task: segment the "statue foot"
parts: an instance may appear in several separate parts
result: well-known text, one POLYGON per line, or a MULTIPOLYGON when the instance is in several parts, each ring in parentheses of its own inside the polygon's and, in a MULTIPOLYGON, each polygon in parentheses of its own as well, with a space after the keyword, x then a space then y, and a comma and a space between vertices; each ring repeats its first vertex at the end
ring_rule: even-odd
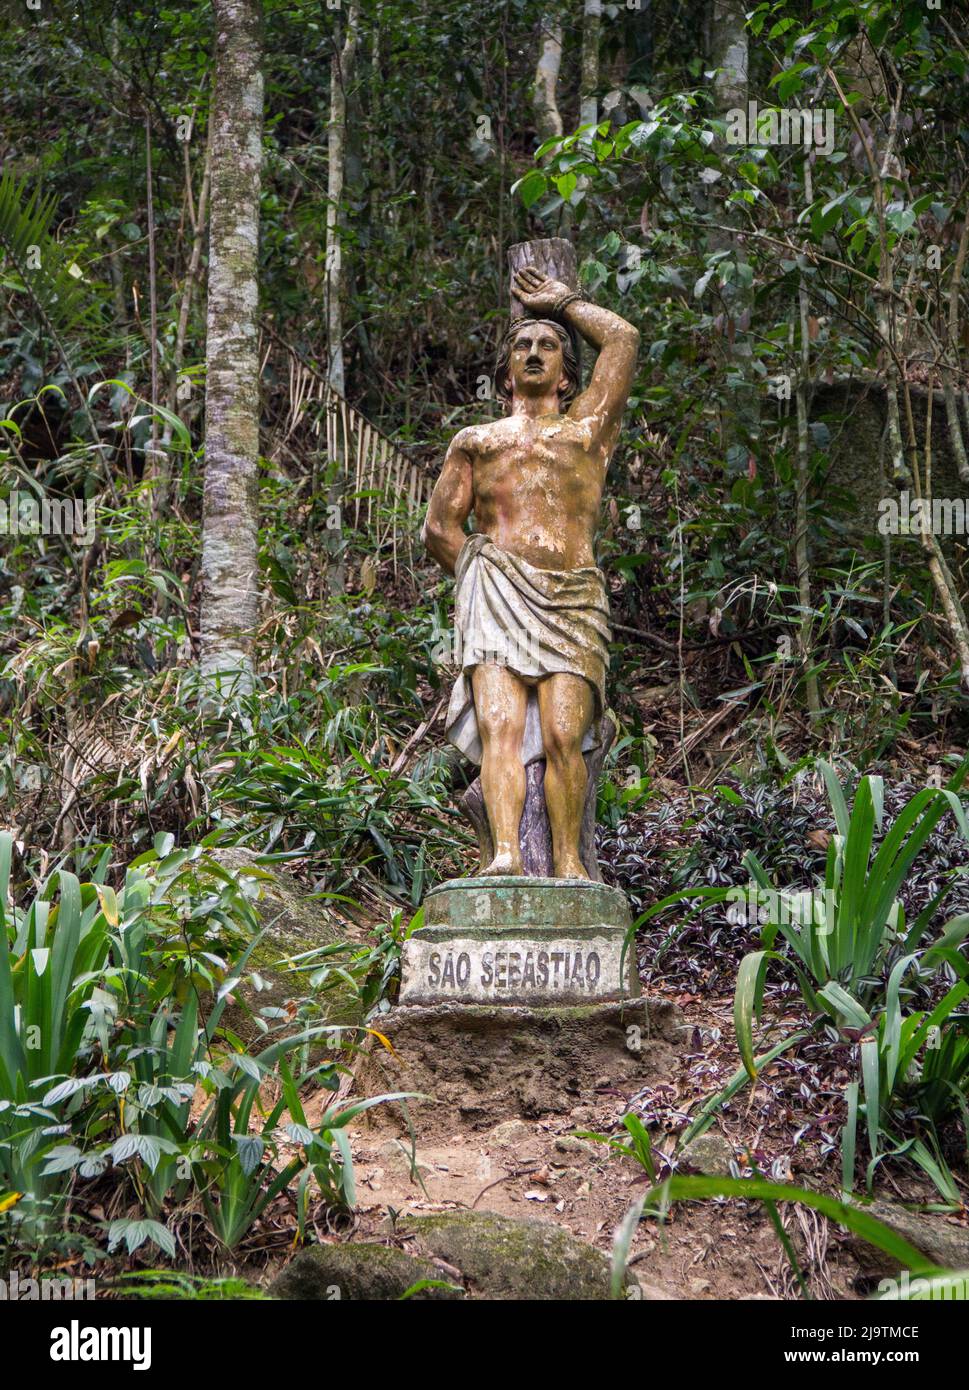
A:
POLYGON ((581 879, 588 880, 589 875, 581 860, 576 857, 567 859, 555 865, 555 878, 581 879))
POLYGON ((489 864, 479 871, 481 876, 525 876, 521 859, 510 851, 502 851, 497 853, 489 864))

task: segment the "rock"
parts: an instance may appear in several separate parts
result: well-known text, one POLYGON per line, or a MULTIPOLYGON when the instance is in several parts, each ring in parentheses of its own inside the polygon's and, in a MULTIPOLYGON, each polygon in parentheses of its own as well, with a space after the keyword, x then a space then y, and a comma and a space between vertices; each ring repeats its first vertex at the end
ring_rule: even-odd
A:
MULTIPOLYGON (((888 1226, 918 1250, 933 1264, 942 1269, 958 1271, 969 1269, 969 1228, 938 1215, 912 1212, 893 1202, 878 1200, 864 1206, 865 1211, 888 1226)), ((892 1256, 872 1245, 853 1233, 846 1242, 865 1279, 897 1273, 902 1266, 892 1256)))
POLYGON ((519 1119, 512 1119, 498 1124, 490 1133, 488 1137, 490 1141, 499 1147, 511 1147, 529 1140, 534 1136, 534 1127, 519 1119))
MULTIPOLYGON (((819 382, 810 407, 812 423, 837 418, 845 423, 832 433, 829 458, 831 482, 850 503, 839 517, 851 537, 872 535, 878 523, 880 501, 886 494, 885 470, 877 464, 887 408, 885 380, 855 375, 838 377, 829 383, 819 382)), ((932 437, 932 478, 935 497, 963 497, 965 487, 960 481, 953 442, 948 429, 942 391, 934 390, 932 437)), ((912 383, 909 389, 914 429, 920 447, 925 438, 929 396, 926 386, 912 383)), ((915 546, 910 552, 899 545, 899 564, 901 568, 920 562, 915 546)), ((944 552, 951 554, 960 544, 961 536, 941 534, 938 538, 944 552)))
POLYGON ((677 1295, 666 1291, 659 1286, 648 1284, 640 1284, 640 1291, 638 1295, 632 1295, 642 1301, 679 1301, 677 1295))
MULTIPOLYGON (((511 1218, 488 1212, 450 1212, 424 1216, 406 1217, 406 1230, 415 1232, 426 1254, 436 1256, 458 1269, 469 1283, 472 1297, 490 1300, 607 1300, 611 1298, 611 1262, 604 1253, 549 1222, 511 1218)), ((627 1273, 626 1284, 636 1298, 639 1285, 633 1273, 627 1273)))
POLYGON ((588 1141, 582 1140, 576 1136, 566 1135, 555 1139, 554 1147, 560 1153, 590 1155, 595 1152, 596 1146, 588 1141))
MULTIPOLYGON (((310 986, 307 974, 279 965, 284 960, 321 947, 343 945, 347 948, 330 959, 346 968, 353 951, 361 945, 352 928, 335 918, 328 906, 311 898, 293 876, 274 866, 259 865, 256 854, 242 847, 221 847, 212 852, 225 869, 237 876, 245 875, 260 886, 256 905, 264 935, 247 962, 245 976, 233 993, 257 1015, 264 1009, 284 1009, 290 1001, 313 994, 321 1009, 321 1017, 314 1022, 344 1024, 351 1028, 361 1024, 365 1012, 358 992, 335 974, 317 991, 310 986), (260 989, 250 976, 257 974, 265 987, 260 989)), ((242 1004, 227 1006, 221 1020, 247 1043, 258 1042, 261 1033, 242 1004)), ((280 1020, 271 1016, 266 1021, 274 1028, 280 1020)), ((294 1031, 309 1025, 294 1023, 294 1031)))
POLYGON ((735 1158, 733 1147, 723 1135, 713 1132, 708 1132, 693 1139, 678 1155, 680 1166, 708 1176, 731 1176, 731 1164, 735 1158))
MULTIPOLYGON (((269 1292, 273 1297, 284 1300, 321 1301, 349 1300, 354 1301, 397 1301, 413 1285, 425 1279, 441 1280, 445 1278, 441 1270, 426 1260, 416 1258, 394 1247, 371 1243, 349 1243, 311 1246, 300 1251, 270 1285, 269 1292)), ((412 1297, 422 1300, 456 1299, 465 1296, 461 1290, 432 1288, 418 1291, 412 1297)))
POLYGON ((377 1157, 385 1168, 400 1175, 413 1176, 417 1181, 422 1175, 434 1174, 435 1170, 432 1164, 423 1161, 409 1143, 394 1139, 390 1139, 381 1144, 377 1151, 377 1157))

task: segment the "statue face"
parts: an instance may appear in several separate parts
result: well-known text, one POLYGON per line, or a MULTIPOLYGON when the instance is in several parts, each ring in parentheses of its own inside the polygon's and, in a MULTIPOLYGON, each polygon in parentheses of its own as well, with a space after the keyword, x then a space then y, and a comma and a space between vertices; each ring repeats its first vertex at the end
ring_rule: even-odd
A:
POLYGON ((568 380, 564 373, 562 347, 558 335, 546 325, 537 323, 524 325, 512 343, 509 357, 508 374, 513 394, 522 395, 545 395, 551 390, 563 391, 568 385, 568 380))

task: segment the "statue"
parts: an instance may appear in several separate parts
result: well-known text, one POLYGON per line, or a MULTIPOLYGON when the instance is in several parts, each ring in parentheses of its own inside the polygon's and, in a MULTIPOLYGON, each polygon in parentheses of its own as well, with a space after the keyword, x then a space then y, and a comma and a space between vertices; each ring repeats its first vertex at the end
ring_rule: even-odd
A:
POLYGON ((491 877, 524 874, 518 833, 525 801, 526 765, 543 756, 546 762, 544 785, 555 878, 589 879, 578 845, 588 775, 582 752, 592 744, 604 709, 609 633, 608 594, 592 550, 605 476, 635 372, 639 333, 631 324, 531 265, 514 273, 514 291, 529 317, 517 319, 502 342, 496 369, 496 388, 508 411, 506 418, 461 430, 452 441, 430 501, 424 537, 429 552, 456 580, 456 617, 461 667, 445 721, 449 739, 481 766, 481 786, 495 854, 481 872, 491 877), (581 391, 579 366, 569 329, 599 351, 589 385, 581 391), (463 528, 473 511, 477 530, 468 536, 463 528))

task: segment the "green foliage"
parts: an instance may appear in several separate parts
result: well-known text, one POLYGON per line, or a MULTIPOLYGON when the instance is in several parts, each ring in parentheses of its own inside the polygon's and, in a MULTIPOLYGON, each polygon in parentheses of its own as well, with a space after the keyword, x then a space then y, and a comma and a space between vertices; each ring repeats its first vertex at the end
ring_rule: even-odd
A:
POLYGON ((7 268, 8 286, 29 296, 45 329, 61 336, 92 320, 90 289, 74 257, 52 238, 50 233, 58 199, 52 195, 41 198, 38 192, 28 195, 26 178, 18 183, 8 170, 0 178, 0 245, 9 261, 7 268))
MULTIPOLYGON (((640 1212, 648 1202, 653 1213, 663 1216, 673 1201, 718 1198, 739 1198, 762 1200, 770 1210, 778 1203, 797 1203, 817 1212, 881 1250, 914 1275, 934 1278, 943 1274, 913 1246, 884 1223, 869 1214, 862 1205, 839 1201, 826 1194, 792 1185, 767 1181, 761 1177, 737 1178, 674 1175, 653 1186, 640 1203, 640 1212)), ((796 1273, 800 1275, 792 1250, 786 1247, 796 1273)))
MULTIPOLYGON (((329 1203, 354 1205, 353 1166, 344 1126, 386 1096, 328 1108, 316 1128, 308 1125, 299 1092, 310 1080, 336 1091, 341 1068, 327 1059, 296 1075, 287 1059, 336 1030, 322 1025, 296 1029, 280 1023, 259 1052, 248 1052, 221 1024, 222 1013, 260 935, 250 896, 253 878, 237 880, 199 850, 173 850, 170 837, 158 836, 156 848, 129 867, 124 887, 117 895, 101 880, 81 885, 74 875, 59 870, 26 912, 5 916, 13 839, 0 834, 0 920, 7 936, 0 954, 0 1190, 6 1194, 6 1223, 36 1241, 43 1240, 71 1192, 76 1206, 86 1183, 110 1173, 130 1187, 143 1215, 112 1221, 107 1232, 108 1251, 124 1245, 131 1254, 150 1242, 174 1258, 175 1246, 168 1222, 181 1205, 200 1199, 213 1232, 228 1248, 238 1245, 275 1197, 305 1171, 329 1203), (261 1088, 279 1078, 279 1098, 266 1113, 261 1088), (285 1142, 277 1133, 286 1115, 285 1142)), ((305 1216, 305 1181, 299 1191, 305 1216)))
POLYGON ((162 1269, 148 1269, 128 1272, 118 1277, 113 1286, 121 1297, 127 1299, 211 1301, 265 1301, 268 1295, 242 1278, 231 1277, 219 1278, 202 1276, 162 1269))
MULTIPOLYGON (((873 854, 874 828, 881 823, 882 785, 880 777, 861 777, 850 815, 840 782, 830 764, 821 763, 838 830, 829 843, 824 888, 794 895, 775 891, 767 872, 753 854, 746 858, 757 885, 771 904, 771 919, 762 931, 763 949, 745 957, 739 972, 734 1011, 741 1054, 753 1076, 752 1019, 759 1010, 767 961, 786 959, 773 949, 779 934, 788 945, 806 1005, 813 1013, 825 1013, 837 1023, 859 1024, 859 1008, 885 991, 884 975, 892 959, 902 950, 911 964, 943 895, 938 895, 907 928, 898 895, 910 868, 943 814, 950 810, 968 843, 969 826, 958 794, 969 764, 964 763, 946 788, 928 788, 914 796, 873 854)), ((938 942, 924 955, 923 966, 937 967, 940 949, 962 940, 969 932, 969 918, 961 917, 948 924, 938 942)))

